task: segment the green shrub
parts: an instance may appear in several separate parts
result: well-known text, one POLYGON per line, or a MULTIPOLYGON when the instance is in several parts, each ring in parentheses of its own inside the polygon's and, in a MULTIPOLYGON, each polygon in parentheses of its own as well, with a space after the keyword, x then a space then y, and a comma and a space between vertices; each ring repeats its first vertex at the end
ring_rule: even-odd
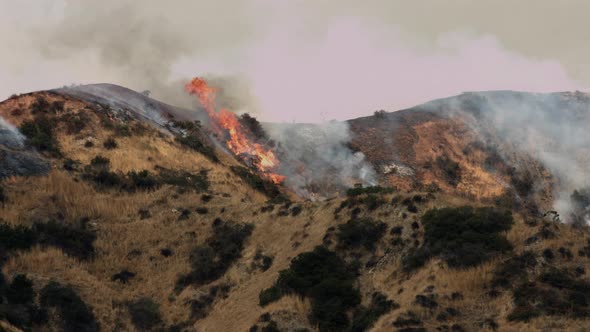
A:
POLYGON ((406 258, 407 270, 418 267, 419 263, 433 256, 439 256, 446 261, 450 267, 457 268, 476 266, 500 254, 511 250, 511 246, 507 239, 499 233, 509 230, 514 222, 511 213, 507 211, 501 211, 488 207, 475 209, 471 207, 433 209, 428 211, 421 217, 425 231, 424 235, 425 241, 423 248, 410 255, 411 258, 406 258))
POLYGON ((68 332, 89 331, 99 331, 99 325, 90 307, 83 301, 72 287, 60 285, 59 283, 52 281, 43 288, 40 292, 40 303, 43 308, 54 308, 58 310, 61 321, 61 325, 62 331, 68 332))
POLYGON ((27 138, 26 143, 31 146, 42 152, 45 152, 54 157, 61 157, 61 153, 58 142, 54 135, 53 130, 55 124, 45 116, 38 116, 34 119, 24 121, 19 128, 20 132, 27 138))
POLYGON ((216 280, 223 275, 236 260, 241 257, 241 253, 246 240, 251 234, 254 227, 250 224, 238 224, 222 221, 218 224, 213 226, 213 235, 207 239, 205 244, 195 247, 190 254, 190 259, 192 270, 189 274, 181 276, 177 282, 177 290, 181 290, 190 284, 202 285, 216 280))
POLYGON ((149 330, 153 329, 162 323, 162 319, 159 307, 159 305, 151 299, 143 297, 145 298, 140 298, 128 304, 128 310, 131 317, 132 322, 137 329, 142 331, 149 330))
POLYGON ((369 250, 373 250, 377 241, 381 239, 388 225, 380 221, 374 221, 371 219, 352 219, 346 223, 338 226, 337 238, 339 247, 346 249, 358 248, 362 246, 369 250))
POLYGON ((279 277, 273 287, 262 291, 259 298, 261 305, 265 305, 280 298, 283 294, 294 293, 311 299, 312 305, 311 319, 313 323, 318 325, 321 331, 339 331, 345 329, 349 323, 347 311, 360 303, 360 295, 358 290, 353 286, 356 279, 356 272, 349 266, 335 253, 322 246, 318 246, 313 251, 300 254, 292 260, 289 268, 280 272, 279 277))

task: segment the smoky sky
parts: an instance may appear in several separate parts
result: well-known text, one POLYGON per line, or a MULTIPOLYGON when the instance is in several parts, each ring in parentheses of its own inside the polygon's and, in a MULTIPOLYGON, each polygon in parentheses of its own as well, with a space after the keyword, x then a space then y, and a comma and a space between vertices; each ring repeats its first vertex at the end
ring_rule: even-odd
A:
POLYGON ((378 109, 392 111, 465 91, 488 90, 517 90, 542 92, 584 89, 590 84, 590 70, 585 62, 590 57, 589 30, 586 15, 590 9, 590 2, 530 0, 512 1, 429 0, 419 1, 331 1, 274 1, 268 0, 212 1, 50 0, 0 0, 0 41, 4 48, 0 55, 0 94, 7 98, 10 94, 69 85, 106 82, 123 85, 136 90, 150 90, 153 96, 169 103, 189 107, 193 101, 182 91, 183 82, 194 76, 214 77, 217 82, 227 82, 225 92, 240 111, 256 113, 262 120, 318 122, 367 115, 378 109))

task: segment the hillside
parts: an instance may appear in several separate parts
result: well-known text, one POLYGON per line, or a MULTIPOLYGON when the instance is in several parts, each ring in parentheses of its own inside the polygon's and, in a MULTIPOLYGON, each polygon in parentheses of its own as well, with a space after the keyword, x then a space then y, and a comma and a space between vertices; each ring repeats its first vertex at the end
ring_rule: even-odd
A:
MULTIPOLYGON (((6 172, 0 181, 0 252, 3 276, 0 280, 0 325, 5 330, 70 331, 486 331, 584 330, 590 317, 590 233, 586 224, 557 223, 547 211, 552 210, 556 184, 570 191, 569 184, 533 153, 517 145, 482 113, 506 97, 488 93, 468 94, 403 110, 348 121, 351 152, 362 152, 376 172, 379 186, 356 188, 321 201, 299 196, 293 188, 267 182, 202 129, 185 120, 208 120, 200 110, 194 113, 152 100, 122 87, 102 85, 22 94, 0 103, 0 152, 0 169, 27 170, 6 172), (19 167, 7 162, 6 153, 28 156, 17 159, 19 167)), ((558 94, 564 103, 585 104, 584 95, 558 94)), ((583 123, 588 113, 575 107, 571 116, 583 123)), ((542 106, 549 102, 542 96, 518 95, 510 98, 532 98, 542 106)), ((590 201, 588 192, 578 191, 576 201, 590 201)), ((264 124, 270 133, 277 124, 264 124)))

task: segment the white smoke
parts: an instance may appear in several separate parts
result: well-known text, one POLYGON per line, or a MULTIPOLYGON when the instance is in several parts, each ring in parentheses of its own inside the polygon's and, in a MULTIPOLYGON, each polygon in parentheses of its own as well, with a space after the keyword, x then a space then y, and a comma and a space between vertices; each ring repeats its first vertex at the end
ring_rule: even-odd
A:
POLYGON ((358 182, 368 186, 377 184, 376 174, 372 166, 365 160, 365 156, 360 152, 352 152, 347 145, 350 140, 350 132, 347 123, 334 121, 321 124, 266 124, 265 127, 271 138, 279 144, 281 155, 281 163, 278 172, 287 176, 285 184, 299 195, 306 197, 313 197, 317 194, 324 197, 338 193, 358 182))
MULTIPOLYGON (((553 207, 562 216, 568 217, 574 211, 570 197, 574 190, 589 187, 590 183, 590 136, 587 131, 590 126, 590 95, 580 92, 568 93, 527 93, 507 91, 497 91, 495 92, 477 92, 464 94, 456 98, 452 98, 430 103, 430 107, 439 107, 444 104, 448 109, 463 114, 467 107, 477 111, 479 118, 471 123, 473 129, 483 135, 487 128, 481 126, 492 126, 501 139, 521 154, 517 159, 526 161, 527 155, 539 161, 557 180, 553 189, 554 200, 553 207)), ((530 169, 530 165, 512 165, 519 169, 530 169)), ((505 156, 508 163, 514 162, 515 158, 505 156)), ((541 188, 544 184, 538 184, 536 188, 541 188)), ((551 180, 544 178, 545 184, 551 180)))
POLYGON ((24 147, 24 143, 25 139, 23 135, 19 132, 17 128, 13 126, 4 120, 4 118, 0 116, 0 144, 13 149, 19 149, 24 147))

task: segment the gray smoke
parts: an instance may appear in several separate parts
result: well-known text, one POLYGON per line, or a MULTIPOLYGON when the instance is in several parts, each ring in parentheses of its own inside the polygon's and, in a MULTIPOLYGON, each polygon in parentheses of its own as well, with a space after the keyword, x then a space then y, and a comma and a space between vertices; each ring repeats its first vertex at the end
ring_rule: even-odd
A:
POLYGON ((50 170, 50 166, 48 162, 41 157, 34 151, 26 147, 24 136, 13 126, 8 123, 0 116, 0 179, 13 176, 25 176, 45 174, 50 170))
POLYGON ((8 148, 14 149, 18 149, 23 148, 24 144, 24 136, 19 132, 17 128, 8 123, 0 116, 0 145, 3 145, 8 148))
POLYGON ((182 79, 172 79, 173 66, 185 57, 198 57, 203 59, 211 56, 222 57, 220 49, 226 50, 229 55, 233 47, 238 47, 252 32, 252 25, 248 22, 250 9, 246 2, 223 1, 207 2, 183 0, 176 1, 172 4, 151 0, 144 1, 140 4, 135 1, 125 0, 108 0, 100 2, 80 1, 66 1, 63 10, 63 16, 58 22, 38 27, 31 37, 44 55, 51 59, 61 59, 88 54, 88 64, 92 67, 92 58, 96 57, 100 67, 128 86, 140 91, 147 89, 153 92, 155 98, 181 106, 191 105, 191 99, 183 93, 182 85, 195 73, 202 72, 203 68, 194 68, 194 72, 185 72, 186 77, 182 79))
POLYGON ((365 160, 365 156, 360 152, 354 152, 348 148, 347 144, 350 140, 350 131, 347 123, 334 121, 322 124, 266 124, 265 128, 271 138, 279 144, 281 164, 277 172, 287 176, 285 184, 301 196, 311 198, 322 198, 337 194, 359 182, 365 185, 373 185, 377 184, 376 174, 372 166, 365 160))
MULTIPOLYGON (((501 138, 524 157, 529 156, 541 162, 557 180, 554 189, 554 209, 567 218, 573 209, 570 197, 573 191, 590 186, 590 136, 587 131, 590 126, 590 95, 579 92, 551 93, 545 94, 504 91, 476 92, 464 94, 458 97, 444 100, 450 110, 455 111, 476 110, 481 117, 472 123, 473 129, 481 133, 486 130, 481 125, 491 125, 501 138)), ((519 169, 527 169, 531 165, 523 164, 521 165, 511 165, 519 169)), ((517 159, 504 156, 509 163, 517 159)), ((440 105, 441 101, 436 101, 429 106, 440 105)))

